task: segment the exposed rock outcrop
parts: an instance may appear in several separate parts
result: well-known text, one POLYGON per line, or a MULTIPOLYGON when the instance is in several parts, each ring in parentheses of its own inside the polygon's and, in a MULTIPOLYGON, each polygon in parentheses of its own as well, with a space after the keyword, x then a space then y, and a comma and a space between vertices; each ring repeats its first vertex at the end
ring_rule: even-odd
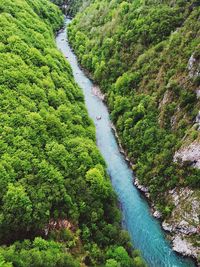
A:
POLYGON ((196 91, 197 99, 199 99, 200 97, 200 89, 197 89, 196 91))
POLYGON ((92 91, 93 95, 97 96, 99 98, 103 101, 105 100, 105 95, 103 94, 98 86, 93 86, 92 91))
POLYGON ((190 58, 188 62, 189 77, 192 78, 197 78, 200 74, 200 61, 196 58, 194 53, 193 53, 190 58))
POLYGON ((52 231, 64 229, 69 229, 73 231, 75 231, 76 227, 69 221, 65 219, 61 219, 53 220, 55 219, 50 219, 50 220, 48 224, 45 228, 44 231, 46 236, 48 235, 50 231, 52 231))
POLYGON ((182 237, 178 235, 172 240, 173 248, 173 250, 179 253, 180 253, 185 256, 198 257, 198 251, 195 251, 198 249, 194 249, 194 248, 191 243, 184 239, 182 239, 182 237))
MULTIPOLYGON (((200 232, 199 222, 200 218, 200 213, 199 192, 192 190, 188 188, 176 189, 176 188, 166 193, 166 197, 169 197, 169 202, 173 204, 174 208, 170 217, 170 218, 162 222, 162 227, 166 232, 170 233, 168 236, 172 243, 173 250, 185 256, 193 257, 197 260, 200 255, 199 245, 193 244, 193 237, 199 234, 200 232)), ((134 178, 133 182, 138 189, 150 200, 150 195, 148 187, 141 184, 137 178, 134 178)), ((121 153, 125 155, 126 159, 132 167, 134 167, 123 148, 115 127, 112 123, 112 128, 118 141, 121 153)), ((156 206, 150 201, 151 208, 151 212, 154 217, 158 219, 162 220, 163 216, 161 212, 157 210, 156 206)), ((178 159, 178 155, 183 155, 177 152, 177 161, 178 159)))
MULTIPOLYGON (((193 257, 197 259, 200 255, 200 247, 193 243, 193 236, 200 234, 200 228, 199 224, 200 216, 200 204, 198 200, 199 198, 199 193, 188 188, 176 189, 170 190, 167 194, 169 196, 169 200, 174 206, 172 213, 169 218, 162 222, 162 228, 167 232, 171 234, 168 236, 172 243, 173 250, 185 256, 193 257)), ((142 192, 149 198, 149 192, 148 188, 140 184, 138 179, 136 178, 134 182, 138 189, 142 192)), ((157 210, 153 203, 151 203, 151 211, 153 216, 158 219, 162 219, 162 213, 157 210)))
POLYGON ((153 216, 158 219, 161 219, 162 217, 162 213, 157 210, 156 209, 153 213, 153 216))
POLYGON ((185 162, 191 162, 191 165, 196 168, 200 169, 200 143, 199 143, 195 141, 188 146, 184 148, 181 148, 180 150, 175 153, 174 158, 174 162, 178 162, 180 161, 184 163, 185 162))
POLYGON ((200 255, 200 244, 193 244, 193 237, 200 233, 200 229, 199 225, 200 221, 200 207, 199 196, 200 192, 192 190, 188 188, 176 189, 176 188, 168 192, 169 200, 174 206, 172 213, 169 218, 165 220, 162 224, 163 229, 168 232, 172 233, 171 240, 173 245, 173 249, 178 252, 186 256, 190 256, 198 258, 200 255))
POLYGON ((136 178, 135 177, 134 183, 139 190, 146 194, 146 192, 147 194, 149 190, 148 189, 148 188, 140 184, 139 180, 136 178))

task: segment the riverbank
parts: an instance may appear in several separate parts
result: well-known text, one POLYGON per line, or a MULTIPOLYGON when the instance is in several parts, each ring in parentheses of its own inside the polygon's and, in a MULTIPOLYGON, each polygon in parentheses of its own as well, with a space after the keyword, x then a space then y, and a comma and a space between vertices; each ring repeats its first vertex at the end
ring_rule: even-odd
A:
MULTIPOLYGON (((163 214, 156 208, 155 204, 151 199, 148 187, 141 185, 137 177, 133 177, 133 183, 141 193, 146 199, 149 205, 152 216, 158 220, 159 220, 161 226, 171 244, 173 250, 180 255, 187 258, 191 258, 195 263, 196 266, 199 266, 198 258, 199 252, 199 248, 194 247, 188 239, 188 235, 192 235, 197 233, 199 229, 189 226, 187 230, 182 221, 176 225, 172 223, 167 223, 167 220, 163 219, 163 214)), ((120 153, 124 156, 124 158, 132 170, 134 171, 136 165, 132 161, 128 156, 128 152, 124 148, 116 129, 115 125, 111 122, 111 127, 116 138, 119 148, 120 153)), ((98 96, 107 106, 106 95, 102 93, 99 86, 95 84, 94 89, 94 95, 98 96)), ((91 74, 80 65, 80 62, 79 65, 86 75, 95 83, 95 82, 91 74)), ((173 195, 172 191, 167 193, 173 195)))
MULTIPOLYGON (((196 266, 199 266, 200 263, 199 263, 198 259, 200 251, 198 247, 194 247, 188 239, 188 236, 191 235, 199 233, 199 228, 197 227, 198 228, 191 227, 187 225, 187 227, 183 222, 185 221, 180 221, 180 223, 176 225, 175 223, 171 223, 171 224, 167 222, 169 220, 164 220, 163 217, 162 213, 155 207, 155 203, 153 203, 150 197, 149 189, 145 186, 140 184, 139 180, 135 177, 133 179, 133 183, 146 199, 148 201, 150 208, 152 216, 159 220, 161 226, 167 235, 167 237, 170 241, 172 246, 172 248, 175 252, 184 257, 188 257, 195 261, 196 266)), ((112 124, 112 128, 118 143, 120 149, 120 153, 124 154, 125 159, 131 168, 134 170, 134 163, 129 159, 128 154, 124 149, 114 124, 112 124)), ((172 195, 172 197, 175 190, 170 190, 172 191, 168 193, 172 195)), ((180 198, 177 193, 176 196, 175 201, 180 198)), ((181 194, 184 195, 184 193, 181 194)))
MULTIPOLYGON (((196 266, 199 266, 198 258, 199 254, 199 248, 193 246, 191 242, 188 240, 188 236, 191 235, 196 234, 198 230, 192 227, 188 226, 187 229, 183 223, 183 220, 181 220, 175 224, 171 220, 171 223, 168 223, 168 220, 164 219, 162 214, 156 207, 155 203, 151 199, 148 187, 141 185, 137 177, 133 177, 133 183, 145 198, 148 203, 150 207, 151 215, 158 220, 163 230, 167 234, 167 238, 170 242, 173 250, 177 253, 183 257, 190 258, 193 260, 196 266)), ((135 166, 134 162, 128 157, 128 152, 124 148, 116 129, 115 125, 111 122, 111 127, 117 141, 119 148, 120 153, 124 156, 124 158, 133 172, 134 172, 135 166)), ((81 66, 79 61, 79 66, 81 69, 90 79, 95 84, 93 88, 93 93, 107 105, 108 104, 106 100, 106 94, 102 93, 99 86, 95 82, 90 72, 81 66)), ((174 195, 170 192, 165 193, 169 195, 174 195)))
POLYGON ((150 266, 182 266, 186 267, 195 265, 193 263, 178 256, 174 253, 166 240, 158 222, 150 214, 146 199, 142 197, 142 196, 133 184, 133 173, 134 165, 130 168, 128 163, 129 159, 123 155, 123 146, 120 147, 117 143, 117 139, 114 135, 107 107, 104 103, 106 103, 106 95, 101 94, 99 97, 99 89, 101 89, 92 83, 93 79, 90 74, 82 68, 78 62, 69 45, 68 40, 66 40, 65 54, 72 67, 75 78, 78 84, 83 90, 88 111, 96 126, 96 133, 97 143, 106 162, 107 166, 107 171, 112 181, 113 187, 117 194, 123 214, 123 220, 130 235, 134 246, 142 251, 142 254, 150 266), (97 120, 97 116, 101 116, 101 120, 97 120), (90 80, 85 76, 87 75, 90 79, 90 80))
MULTIPOLYGON (((177 228, 172 224, 167 224, 163 217, 162 213, 156 208, 155 203, 152 202, 149 191, 148 187, 140 184, 138 179, 135 176, 133 179, 133 183, 141 193, 144 196, 150 207, 151 215, 158 220, 163 230, 167 234, 167 238, 170 242, 173 250, 177 253, 183 257, 190 258, 194 261, 195 265, 198 266, 198 256, 199 252, 198 248, 196 248, 184 237, 182 228, 179 227, 180 233, 172 229, 177 228)), ((124 156, 124 158, 133 172, 134 172, 135 166, 134 162, 128 157, 128 152, 124 148, 116 129, 115 125, 111 122, 111 127, 117 141, 119 148, 120 153, 124 156)), ((108 104, 106 100, 106 94, 103 94, 93 78, 91 73, 80 65, 80 62, 78 62, 80 68, 85 74, 94 84, 93 89, 92 87, 93 94, 103 101, 106 105, 108 104)))

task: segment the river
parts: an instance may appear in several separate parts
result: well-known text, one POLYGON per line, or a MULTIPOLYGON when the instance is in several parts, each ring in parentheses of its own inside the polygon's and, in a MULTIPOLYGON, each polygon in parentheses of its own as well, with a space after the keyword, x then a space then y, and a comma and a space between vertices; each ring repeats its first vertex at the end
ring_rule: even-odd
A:
MULTIPOLYGON (((107 170, 111 178, 113 187, 115 190, 122 208, 124 226, 129 232, 134 247, 141 250, 142 255, 150 267, 194 267, 193 262, 188 259, 185 259, 173 252, 168 241, 167 241, 158 221, 152 216, 147 201, 142 196, 138 190, 133 184, 133 174, 122 154, 121 154, 115 137, 111 128, 111 123, 107 107, 100 98, 94 95, 92 89, 94 85, 93 83, 79 67, 77 59, 68 42, 67 37, 67 30, 60 31, 56 39, 57 46, 62 52, 70 64, 73 71, 74 79, 83 91, 87 108, 89 115, 95 123, 96 129, 97 144, 107 164, 107 170), (101 116, 100 120, 96 119, 101 116)), ((66 26, 70 23, 70 19, 66 19, 66 26)))

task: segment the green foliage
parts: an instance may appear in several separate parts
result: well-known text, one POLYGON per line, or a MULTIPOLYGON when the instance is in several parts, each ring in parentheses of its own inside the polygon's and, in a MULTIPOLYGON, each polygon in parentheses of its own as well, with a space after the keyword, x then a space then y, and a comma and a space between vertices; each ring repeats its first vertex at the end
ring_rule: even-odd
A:
POLYGON ((0 266, 3 267, 11 267, 14 266, 10 263, 6 262, 2 254, 0 254, 0 266))
MULTIPOLYGON (((36 238, 32 243, 27 240, 21 243, 17 242, 13 245, 7 248, 1 248, 0 250, 1 254, 7 261, 11 261, 13 264, 13 266, 27 267, 36 267, 34 266, 43 267, 52 267, 56 266, 65 267, 67 266, 72 267, 79 267, 80 263, 76 260, 68 253, 64 250, 66 250, 65 246, 60 244, 53 241, 46 241, 41 238, 36 238)), ((7 267, 12 266, 8 264, 6 265, 0 265, 7 267)))
MULTIPOLYGON (((23 0, 7 1, 3 0, 0 4, 0 58, 0 110, 1 114, 0 127, 0 199, 1 203, 0 210, 0 266, 14 266, 26 267, 33 266, 62 266, 75 267, 87 261, 94 266, 105 265, 107 260, 105 256, 108 250, 115 245, 124 247, 124 254, 129 258, 126 249, 130 252, 130 241, 127 233, 121 230, 120 217, 116 196, 112 188, 110 180, 105 171, 106 167, 103 159, 96 146, 95 129, 87 113, 82 92, 73 79, 71 68, 63 56, 55 47, 54 34, 62 26, 63 18, 59 9, 46 0, 23 0), (47 241, 41 238, 36 236, 46 237, 47 241)), ((80 32, 76 37, 80 55, 87 45, 87 38, 80 32)))
POLYGON ((120 265, 117 261, 113 259, 110 259, 106 261, 106 263, 105 267, 120 267, 120 265))
POLYGON ((52 2, 60 7, 64 13, 68 15, 73 16, 78 12, 80 11, 90 4, 91 0, 51 0, 52 2))
MULTIPOLYGON (((62 266, 75 267, 88 260, 94 266, 101 266, 106 264, 106 252, 114 245, 123 246, 130 252, 130 242, 128 236, 121 229, 121 219, 120 212, 117 206, 117 199, 105 170, 105 162, 96 146, 95 129, 86 111, 83 94, 73 79, 71 68, 63 56, 55 47, 54 33, 62 26, 63 18, 59 9, 47 0, 19 0, 9 1, 1 0, 0 5, 1 14, 0 19, 0 111, 1 115, 0 126, 0 221, 0 243, 8 246, 0 246, 0 265, 25 267, 32 266, 62 266), (47 241, 41 238, 36 236, 46 237, 47 241), (34 240, 33 242, 24 239, 34 240)), ((87 47, 87 40, 81 32, 77 36, 80 54, 87 47)))
POLYGON ((31 224, 32 204, 28 196, 23 187, 24 186, 14 186, 13 184, 9 184, 8 186, 8 190, 3 198, 3 203, 1 217, 1 222, 2 226, 5 226, 9 225, 9 231, 15 231, 20 230, 22 231, 31 224))
MULTIPOLYGON (((187 133, 194 121, 200 107, 195 91, 198 85, 199 75, 197 75, 199 63, 199 34, 200 24, 198 20, 199 14, 199 5, 194 0, 186 1, 117 1, 117 0, 91 1, 91 5, 77 15, 69 27, 69 39, 79 58, 80 63, 91 72, 94 79, 100 84, 102 91, 106 94, 108 103, 111 113, 111 117, 116 126, 121 141, 129 156, 135 163, 136 174, 141 183, 149 187, 153 201, 165 207, 169 206, 165 197, 165 192, 175 187, 187 186, 199 188, 199 173, 192 168, 173 163, 173 155, 179 147, 180 142, 187 141, 187 133), (196 58, 192 71, 188 67, 188 62, 192 54, 196 58)), ((164 209, 164 215, 168 216, 174 208, 164 209)), ((193 136, 193 140, 199 140, 200 135, 196 132, 193 136)))
POLYGON ((122 247, 117 247, 112 250, 109 250, 107 253, 107 257, 108 257, 115 260, 118 264, 119 262, 119 266, 126 267, 132 266, 131 265, 131 259, 128 254, 126 250, 122 247))

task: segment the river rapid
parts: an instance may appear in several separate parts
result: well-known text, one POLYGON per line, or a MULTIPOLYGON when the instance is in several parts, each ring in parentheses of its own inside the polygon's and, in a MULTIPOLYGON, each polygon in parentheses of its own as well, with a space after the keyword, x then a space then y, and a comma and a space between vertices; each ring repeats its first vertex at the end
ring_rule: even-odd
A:
POLYGON ((76 56, 70 47, 67 37, 67 26, 71 21, 70 19, 66 19, 66 29, 60 31, 56 39, 56 43, 58 48, 64 55, 70 64, 73 71, 74 79, 82 90, 84 94, 85 102, 88 112, 96 127, 96 132, 97 144, 107 164, 107 171, 111 178, 112 184, 114 189, 118 195, 118 199, 122 208, 123 220, 123 225, 129 233, 134 247, 141 250, 142 255, 150 267, 193 267, 195 266, 193 262, 178 255, 172 250, 159 223, 151 214, 148 203, 133 184, 133 174, 124 157, 120 152, 116 139, 111 127, 111 123, 108 110, 104 102, 93 92, 94 84, 81 69, 78 63, 76 56))

